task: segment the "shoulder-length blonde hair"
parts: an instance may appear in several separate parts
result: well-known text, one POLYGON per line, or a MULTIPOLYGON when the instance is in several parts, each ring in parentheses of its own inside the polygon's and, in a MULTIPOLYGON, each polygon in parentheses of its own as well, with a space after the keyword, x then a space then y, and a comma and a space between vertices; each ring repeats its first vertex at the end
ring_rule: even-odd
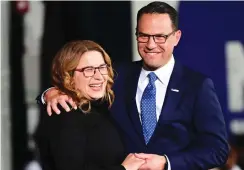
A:
POLYGON ((108 66, 108 80, 105 94, 102 99, 108 102, 110 108, 114 100, 114 94, 111 88, 112 88, 114 75, 113 69, 111 64, 111 60, 109 56, 101 46, 94 42, 89 40, 81 40, 79 41, 75 41, 69 42, 63 46, 63 47, 56 55, 53 60, 52 67, 52 81, 53 85, 59 89, 64 93, 72 98, 85 113, 89 112, 91 108, 91 98, 84 94, 79 90, 75 88, 74 77, 73 79, 74 72, 83 54, 88 51, 97 51, 101 53, 103 57, 105 62, 108 66))

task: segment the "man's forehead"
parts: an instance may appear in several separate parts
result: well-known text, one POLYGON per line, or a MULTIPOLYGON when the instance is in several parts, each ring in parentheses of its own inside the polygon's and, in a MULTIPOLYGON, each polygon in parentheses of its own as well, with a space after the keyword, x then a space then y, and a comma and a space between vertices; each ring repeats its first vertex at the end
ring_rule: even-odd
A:
POLYGON ((139 21, 138 22, 138 29, 145 30, 149 30, 154 32, 160 30, 171 30, 172 28, 172 22, 169 17, 168 14, 143 14, 139 21))
POLYGON ((140 21, 149 20, 160 20, 165 22, 167 21, 171 21, 169 14, 165 13, 161 14, 157 13, 144 13, 146 14, 142 14, 139 20, 140 23, 140 21))

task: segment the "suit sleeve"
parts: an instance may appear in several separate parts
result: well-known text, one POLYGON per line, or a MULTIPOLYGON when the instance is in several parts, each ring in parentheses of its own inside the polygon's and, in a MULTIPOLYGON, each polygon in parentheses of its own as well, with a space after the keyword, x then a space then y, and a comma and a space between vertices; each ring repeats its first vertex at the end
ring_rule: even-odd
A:
POLYGON ((46 105, 46 104, 44 100, 44 94, 49 90, 54 87, 51 87, 47 89, 37 96, 36 99, 37 104, 38 104, 43 107, 47 106, 46 105))
POLYGON ((204 170, 216 167, 222 166, 226 161, 228 156, 229 148, 228 146, 226 130, 224 118, 221 107, 216 94, 213 83, 211 79, 205 79, 199 92, 197 96, 197 100, 195 102, 193 117, 194 126, 197 134, 197 136, 193 143, 185 150, 180 153, 176 154, 167 154, 171 165, 171 170, 179 170, 177 169, 186 170, 204 170))
POLYGON ((103 170, 126 170, 123 166, 119 164, 114 166, 108 167, 101 166, 89 163, 86 160, 86 151, 85 153, 87 141, 86 133, 85 129, 83 125, 86 122, 80 121, 80 117, 76 115, 80 114, 82 113, 69 112, 71 113, 63 113, 60 115, 54 115, 48 118, 48 115, 46 120, 43 124, 45 130, 44 134, 40 140, 39 144, 39 148, 40 153, 41 163, 43 170, 103 170))

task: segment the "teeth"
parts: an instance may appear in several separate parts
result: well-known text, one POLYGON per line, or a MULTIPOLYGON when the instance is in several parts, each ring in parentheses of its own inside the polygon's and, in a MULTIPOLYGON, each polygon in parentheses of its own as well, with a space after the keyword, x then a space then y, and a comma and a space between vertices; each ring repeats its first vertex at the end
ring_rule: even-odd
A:
POLYGON ((158 54, 156 53, 148 53, 148 55, 152 56, 158 54))
POLYGON ((101 87, 101 84, 97 84, 99 85, 89 85, 92 87, 101 87))

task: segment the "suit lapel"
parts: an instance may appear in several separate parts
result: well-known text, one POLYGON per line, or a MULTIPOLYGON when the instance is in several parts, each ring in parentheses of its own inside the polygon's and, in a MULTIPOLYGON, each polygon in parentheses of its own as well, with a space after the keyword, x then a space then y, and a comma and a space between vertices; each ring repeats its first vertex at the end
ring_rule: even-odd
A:
POLYGON ((183 80, 183 70, 182 65, 178 62, 176 61, 167 89, 164 102, 161 113, 160 118, 161 119, 166 119, 170 117, 173 113, 179 101, 184 89, 186 83, 183 80))
POLYGON ((134 127, 140 139, 140 140, 144 142, 144 138, 143 136, 141 123, 139 117, 139 115, 136 103, 136 94, 138 82, 142 66, 142 62, 140 61, 141 62, 137 62, 135 66, 131 69, 133 71, 129 74, 128 75, 128 81, 126 89, 127 89, 126 100, 127 103, 129 116, 134 127))
POLYGON ((154 135, 153 135, 151 140, 154 140, 158 133, 160 128, 160 124, 165 120, 171 120, 169 119, 173 116, 175 109, 177 106, 179 102, 183 92, 186 84, 183 80, 183 69, 182 65, 178 62, 175 62, 175 65, 167 88, 165 97, 164 102, 160 116, 155 130, 154 135))

